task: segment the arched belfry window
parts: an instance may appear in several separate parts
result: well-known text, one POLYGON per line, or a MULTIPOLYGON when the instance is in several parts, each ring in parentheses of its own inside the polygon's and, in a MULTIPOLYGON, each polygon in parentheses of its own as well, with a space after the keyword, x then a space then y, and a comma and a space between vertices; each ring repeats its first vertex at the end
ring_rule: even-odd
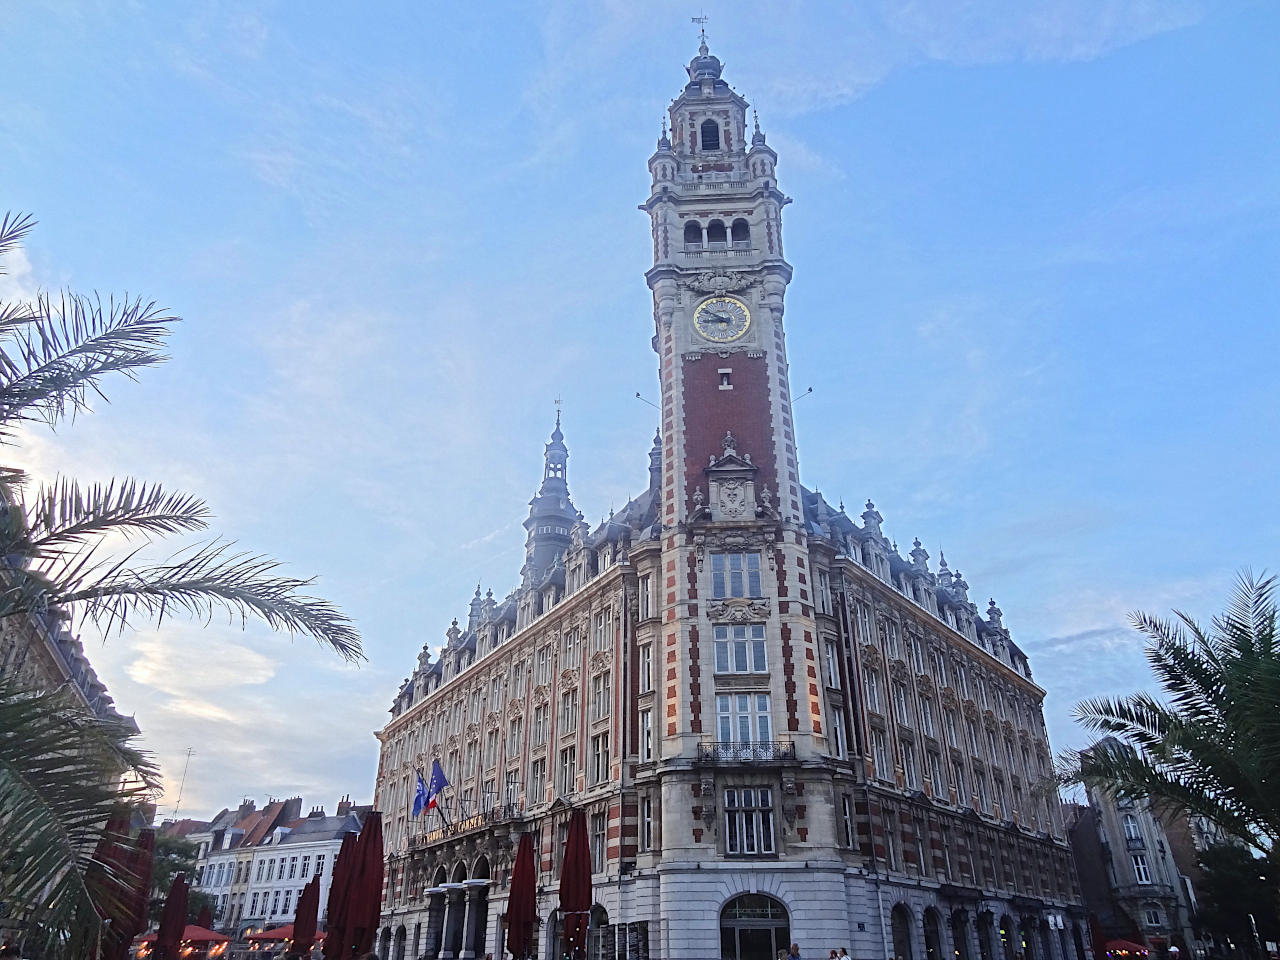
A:
POLYGON ((689 221, 685 223, 684 232, 684 240, 686 247, 701 247, 703 243, 702 225, 697 221, 689 221))
POLYGON ((707 231, 707 241, 713 249, 718 247, 723 248, 727 240, 727 233, 723 221, 717 220, 713 220, 708 224, 707 231))
POLYGON ((773 960, 790 945, 789 914, 782 902, 770 896, 756 893, 738 895, 725 904, 720 914, 721 956, 725 960, 773 960))
POLYGON ((733 221, 731 228, 731 238, 735 247, 740 245, 745 246, 749 245, 750 239, 749 225, 745 219, 739 218, 733 221))
POLYGON ((710 119, 703 121, 700 127, 701 137, 701 150, 706 151, 715 151, 721 148, 720 128, 718 124, 715 120, 710 119))

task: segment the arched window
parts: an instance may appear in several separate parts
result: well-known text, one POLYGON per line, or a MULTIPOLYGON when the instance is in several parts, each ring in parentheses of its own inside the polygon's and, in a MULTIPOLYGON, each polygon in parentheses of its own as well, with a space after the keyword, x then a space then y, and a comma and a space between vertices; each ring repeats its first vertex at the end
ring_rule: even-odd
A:
POLYGON ((702 227, 698 221, 689 221, 685 223, 684 232, 684 241, 687 248, 701 248, 703 243, 702 227))
POLYGON ((788 913, 782 902, 770 896, 762 894, 742 894, 727 901, 720 914, 721 956, 724 960, 772 960, 790 946, 790 930, 788 913))
POLYGON ((940 925, 938 913, 934 908, 930 907, 924 911, 923 924, 926 960, 942 960, 942 951, 940 933, 940 925))
POLYGON ((731 238, 735 248, 748 246, 750 241, 749 225, 745 219, 739 218, 733 221, 731 229, 731 238))
POLYGON ((588 960, 610 960, 615 952, 608 950, 608 936, 609 916, 604 907, 599 904, 594 904, 590 910, 589 919, 587 947, 587 954, 588 960))
POLYGON ((707 240, 711 249, 722 249, 726 246, 727 234, 723 221, 719 220, 713 220, 708 224, 707 231, 707 240))
POLYGON ((718 123, 712 119, 704 120, 700 127, 701 137, 701 150, 706 151, 712 151, 719 150, 721 145, 720 138, 720 129, 718 123))
POLYGON ((910 932, 911 922, 911 915, 909 909, 903 904, 899 903, 892 908, 891 915, 891 927, 894 956, 895 960, 912 960, 912 953, 910 932))
POLYGON ((1123 817, 1123 828, 1126 839, 1133 840, 1141 839, 1141 835, 1138 822, 1135 816, 1130 813, 1125 813, 1123 817))

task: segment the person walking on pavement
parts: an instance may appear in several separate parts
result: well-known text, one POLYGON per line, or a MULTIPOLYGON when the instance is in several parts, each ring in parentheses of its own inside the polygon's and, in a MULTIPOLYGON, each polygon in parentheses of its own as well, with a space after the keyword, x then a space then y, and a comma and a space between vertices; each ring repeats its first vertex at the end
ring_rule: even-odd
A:
POLYGON ((802 960, 798 944, 794 943, 790 945, 790 951, 787 956, 787 960, 802 960))

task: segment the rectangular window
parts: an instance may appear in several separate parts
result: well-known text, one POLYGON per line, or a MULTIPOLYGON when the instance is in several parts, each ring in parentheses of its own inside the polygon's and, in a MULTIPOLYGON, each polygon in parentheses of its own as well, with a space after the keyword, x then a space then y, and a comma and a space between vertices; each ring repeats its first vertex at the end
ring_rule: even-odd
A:
POLYGON ((884 815, 886 860, 889 870, 899 870, 899 849, 900 839, 896 816, 893 811, 886 811, 884 815))
POLYGON ((832 603, 830 589, 830 579, 829 574, 826 570, 819 569, 815 571, 816 576, 815 593, 815 602, 820 612, 826 614, 832 614, 832 603))
POLYGON ((991 808, 988 787, 987 775, 984 771, 978 770, 974 775, 978 799, 979 809, 983 812, 990 812, 991 808))
POLYGON ((843 845, 850 848, 854 846, 854 809, 852 797, 846 794, 841 796, 842 835, 843 845))
POLYGON ((972 719, 966 719, 966 727, 967 741, 970 749, 971 755, 975 757, 979 757, 979 749, 976 722, 972 719))
POLYGON ((561 794, 573 794, 576 781, 576 747, 570 746, 560 751, 560 760, 558 788, 561 794))
POLYGON ((994 763, 998 762, 999 756, 994 731, 988 728, 984 731, 986 736, 986 740, 988 748, 988 757, 994 763))
POLYGON ((519 696, 523 695, 524 683, 525 660, 518 660, 513 665, 511 671, 511 691, 513 696, 519 696))
POLYGON ((875 767, 875 774, 880 780, 892 780, 892 771, 888 761, 887 739, 884 731, 873 728, 871 732, 873 760, 875 767))
POLYGON ((507 752, 508 756, 514 756, 519 755, 522 730, 522 718, 516 717, 509 722, 509 727, 507 741, 507 752))
POLYGON ((723 694, 717 696, 718 740, 722 743, 747 744, 772 742, 770 699, 768 694, 723 694))
POLYGON ((732 855, 770 854, 774 852, 774 827, 771 789, 765 788, 745 787, 725 790, 726 844, 726 853, 732 855))
POLYGON ((300 875, 303 879, 309 877, 310 867, 310 855, 306 855, 301 858, 301 864, 300 875))
POLYGON ((929 750, 927 754, 930 780, 933 796, 944 801, 947 799, 946 788, 941 771, 941 759, 938 753, 929 750))
POLYGON ((898 680, 893 682, 893 698, 895 719, 901 724, 910 725, 910 714, 908 705, 906 685, 898 680))
POLYGON ((880 683, 878 671, 869 668, 865 675, 866 692, 868 709, 873 712, 878 713, 884 712, 881 705, 880 683))
POLYGON ((499 732, 496 728, 486 732, 486 741, 484 757, 484 766, 492 766, 498 761, 499 732))
POLYGON ((256 867, 255 878, 255 882, 261 882, 263 878, 264 861, 259 860, 256 867))
POLYGON ((832 754, 836 757, 842 759, 846 757, 846 745, 843 719, 838 710, 833 709, 832 713, 829 719, 829 725, 831 733, 832 754))
POLYGON ((607 837, 606 833, 606 815, 602 813, 596 813, 591 815, 590 830, 590 841, 592 861, 592 869, 594 873, 601 873, 605 870, 607 837))
POLYGON ((256 916, 258 908, 259 897, 260 897, 259 893, 253 893, 251 899, 250 916, 256 916))
POLYGON ((547 742, 548 730, 548 718, 549 708, 547 704, 542 704, 535 707, 533 713, 533 741, 535 746, 541 746, 547 742))
POLYGON ((869 605, 859 600, 857 606, 857 611, 859 638, 863 643, 870 643, 874 640, 871 630, 871 617, 869 605))
POLYGON ((647 574, 639 577, 638 592, 639 620, 647 620, 651 615, 651 577, 647 574))
POLYGON ((551 663, 551 650, 550 646, 544 646, 536 652, 535 669, 535 683, 543 685, 550 683, 551 663))
POLYGON ((541 803, 545 795, 547 768, 547 762, 545 758, 536 758, 530 763, 529 788, 527 802, 531 804, 541 803))
POLYGON ((653 643, 644 643, 639 646, 639 693, 647 693, 653 691, 653 643))
POLYGON ((756 553, 718 553, 712 555, 712 598, 743 597, 762 597, 760 555, 756 553))
POLYGON ((828 687, 838 690, 841 686, 839 666, 836 641, 832 639, 827 639, 824 644, 825 656, 826 682, 828 687))
POLYGON ((279 903, 281 892, 277 890, 273 892, 272 898, 271 915, 274 916, 279 912, 279 903))
POLYGON ((576 688, 563 692, 561 697, 560 730, 560 735, 572 734, 577 730, 578 720, 578 695, 576 688))
POLYGON ((562 666, 566 668, 576 665, 579 657, 580 647, 578 631, 569 629, 562 638, 562 666))
POLYGON ((639 758, 642 763, 653 759, 653 743, 652 710, 647 709, 639 712, 639 758))
POLYGON ((880 629, 882 642, 887 653, 892 658, 896 658, 900 657, 899 636, 898 628, 895 623, 881 619, 880 624, 880 629))
POLYGON ((599 720, 609 716, 611 712, 611 674, 608 670, 592 677, 592 720, 599 720))
POLYGON ((902 756, 906 788, 912 790, 919 790, 919 784, 917 772, 915 748, 913 744, 905 741, 902 745, 902 756))
POLYGON ((277 875, 277 879, 284 879, 286 867, 286 859, 282 856, 279 860, 279 865, 277 875))
POLYGON ((1145 885, 1152 883, 1148 862, 1145 854, 1133 854, 1131 857, 1135 876, 1137 883, 1145 885))
POLYGON ((927 697, 922 697, 919 702, 921 731, 927 736, 931 737, 935 737, 934 716, 934 710, 932 698, 927 697))
POLYGON ((763 673, 767 671, 764 625, 754 625, 718 626, 714 628, 715 673, 763 673))
POLYGON ((605 732, 592 738, 592 784, 598 784, 604 782, 609 779, 609 733, 605 732))
POLYGON ((961 762, 952 760, 952 781, 957 793, 957 803, 962 806, 966 806, 970 805, 971 799, 967 794, 965 782, 964 769, 961 762))
POLYGON ((641 798, 640 807, 639 838, 638 836, 639 850, 643 852, 650 851, 653 847, 653 801, 651 796, 646 795, 641 798))
POLYGON ((606 610, 597 614, 595 620, 595 632, 594 651, 599 652, 612 648, 612 610, 606 610))
POLYGON ((326 856, 325 854, 318 854, 316 858, 316 866, 315 875, 318 877, 323 875, 324 871, 326 856))
POLYGON ((290 910, 293 892, 292 890, 286 890, 284 893, 282 908, 282 912, 287 914, 290 910))
POLYGON ((958 748, 958 741, 956 721, 956 716, 953 710, 949 709, 945 711, 945 720, 947 739, 949 745, 954 748, 958 748))

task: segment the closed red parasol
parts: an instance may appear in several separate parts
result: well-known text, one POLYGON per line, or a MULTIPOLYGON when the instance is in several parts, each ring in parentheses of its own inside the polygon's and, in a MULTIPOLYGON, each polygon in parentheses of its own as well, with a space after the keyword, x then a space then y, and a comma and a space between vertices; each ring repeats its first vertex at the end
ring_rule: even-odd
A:
POLYGON ((592 901, 591 864, 585 812, 576 808, 571 814, 560 878, 560 909, 563 925, 564 956, 577 960, 585 958, 588 923, 592 901))
POLYGON ((335 960, 343 955, 346 926, 347 903, 356 853, 357 833, 347 833, 343 838, 338 855, 334 863, 327 905, 327 933, 324 946, 324 957, 328 960, 335 960))
POLYGON ((306 885, 298 901, 294 924, 294 933, 288 957, 302 957, 309 956, 316 935, 320 877, 315 875, 306 885))
POLYGON ((132 891, 126 867, 127 861, 132 849, 132 843, 129 838, 129 817, 126 811, 121 811, 108 819, 86 872, 86 884, 97 911, 104 921, 100 934, 100 944, 94 947, 89 956, 96 958, 114 952, 115 941, 120 935, 120 921, 128 918, 132 891))
POLYGON ((164 907, 155 942, 156 957, 165 960, 177 960, 180 942, 186 925, 189 887, 183 873, 178 873, 173 880, 164 907))
POLYGON ((153 868, 155 839, 154 829, 144 828, 140 833, 126 859, 125 866, 130 886, 128 909, 119 921, 118 935, 103 954, 105 960, 126 960, 133 940, 147 928, 153 868))
POLYGON ((201 908, 198 914, 195 925, 205 929, 212 929, 213 923, 211 910, 207 902, 201 908))
POLYGON ((383 857, 383 836, 381 814, 371 810, 363 823, 355 849, 355 867, 350 886, 345 923, 346 927, 342 957, 359 957, 371 951, 380 920, 384 864, 383 857))
POLYGON ((507 911, 507 949, 515 960, 525 960, 533 955, 536 945, 533 928, 536 917, 536 870, 532 836, 531 832, 524 832, 520 838, 511 879, 507 911))

